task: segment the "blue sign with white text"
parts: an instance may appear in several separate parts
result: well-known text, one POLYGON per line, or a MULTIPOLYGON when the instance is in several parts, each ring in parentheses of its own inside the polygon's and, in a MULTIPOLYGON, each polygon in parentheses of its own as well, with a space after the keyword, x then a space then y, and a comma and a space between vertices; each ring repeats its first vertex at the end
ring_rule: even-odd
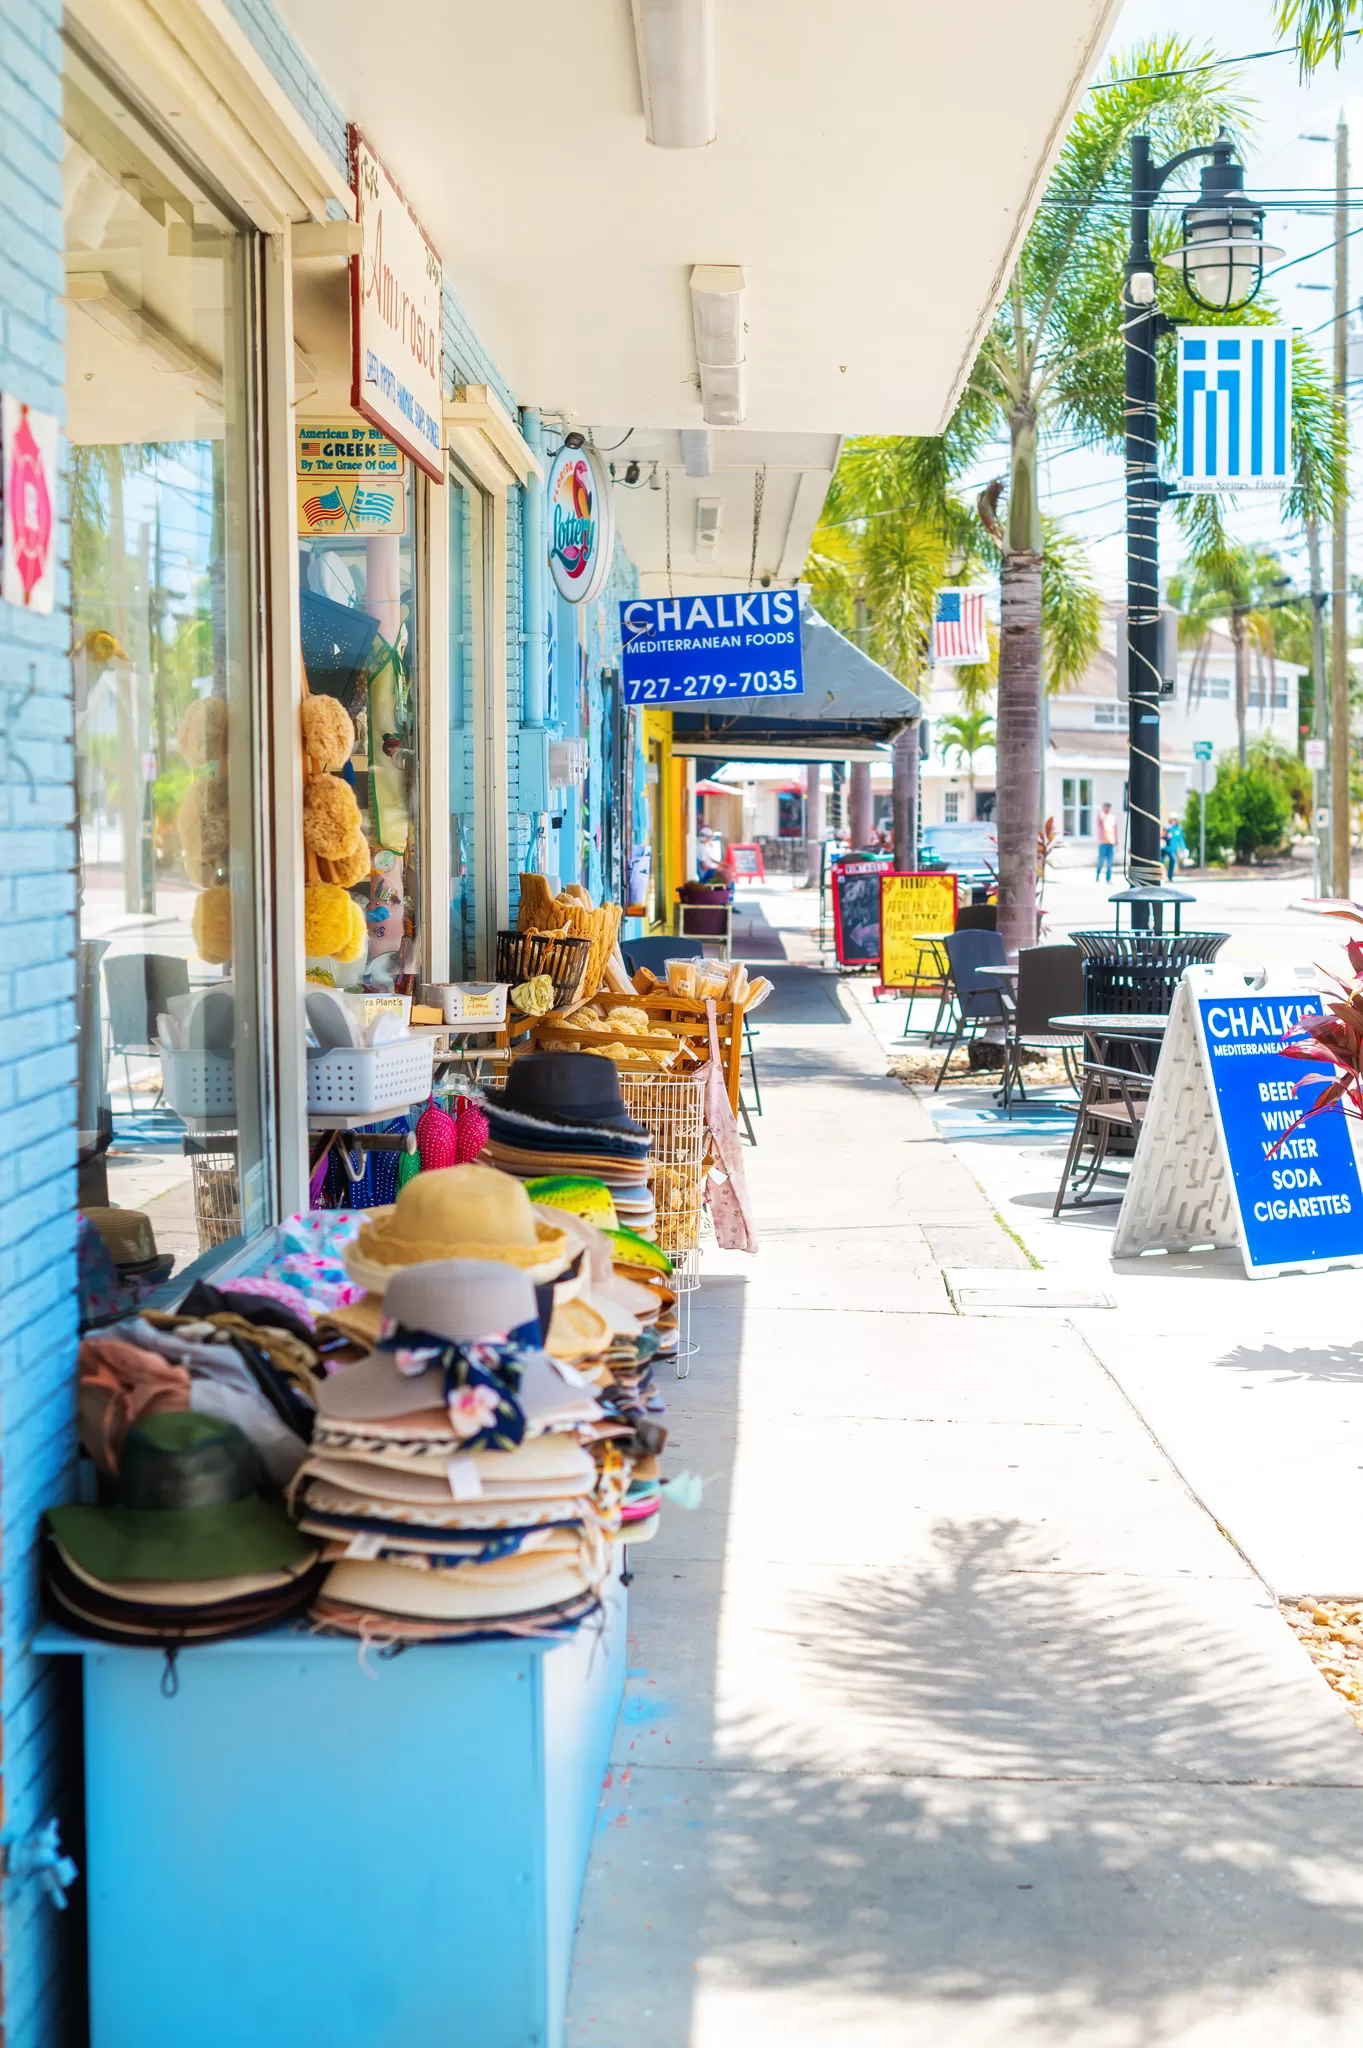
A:
POLYGON ((751 699, 755 707, 763 698, 804 694, 798 591, 789 588, 672 598, 633 599, 620 604, 624 700, 631 705, 751 699))
POLYGON ((1305 1015, 1321 1015, 1324 1003, 1319 993, 1299 996, 1197 998, 1197 1005, 1215 1104, 1231 1171, 1248 1265, 1264 1268, 1363 1258, 1363 1194, 1350 1129, 1343 1114, 1330 1109, 1286 1136, 1330 1076, 1328 1066, 1309 1067, 1281 1052, 1281 1040, 1305 1015))

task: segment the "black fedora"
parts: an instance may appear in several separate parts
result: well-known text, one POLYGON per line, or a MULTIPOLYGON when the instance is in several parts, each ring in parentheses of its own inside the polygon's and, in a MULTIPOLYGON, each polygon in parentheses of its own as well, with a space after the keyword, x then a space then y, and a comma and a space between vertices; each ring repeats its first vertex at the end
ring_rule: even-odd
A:
POLYGON ((496 1108, 543 1122, 604 1129, 646 1137, 646 1127, 633 1120, 624 1105, 616 1065, 609 1057, 586 1052, 543 1052, 528 1054, 511 1062, 501 1097, 492 1099, 496 1108))

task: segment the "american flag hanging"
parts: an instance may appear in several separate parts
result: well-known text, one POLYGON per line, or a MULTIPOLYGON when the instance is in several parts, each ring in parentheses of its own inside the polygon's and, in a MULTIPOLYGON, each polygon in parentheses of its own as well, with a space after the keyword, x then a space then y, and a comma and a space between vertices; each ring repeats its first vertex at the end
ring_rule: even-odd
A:
POLYGON ((934 614, 932 659, 936 665, 959 665, 984 663, 988 658, 984 592, 961 589, 945 589, 937 594, 934 614))

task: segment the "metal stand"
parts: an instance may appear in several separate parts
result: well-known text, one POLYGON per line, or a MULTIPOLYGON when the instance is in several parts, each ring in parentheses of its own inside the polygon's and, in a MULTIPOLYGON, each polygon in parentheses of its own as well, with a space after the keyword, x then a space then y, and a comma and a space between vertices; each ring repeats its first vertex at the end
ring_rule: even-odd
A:
POLYGON ((695 1246, 676 1255, 670 1283, 678 1298, 678 1346, 676 1354, 676 1377, 681 1380, 689 1376, 689 1360, 698 1353, 700 1347, 691 1340, 691 1313, 692 1297, 699 1287, 699 1247, 695 1246))

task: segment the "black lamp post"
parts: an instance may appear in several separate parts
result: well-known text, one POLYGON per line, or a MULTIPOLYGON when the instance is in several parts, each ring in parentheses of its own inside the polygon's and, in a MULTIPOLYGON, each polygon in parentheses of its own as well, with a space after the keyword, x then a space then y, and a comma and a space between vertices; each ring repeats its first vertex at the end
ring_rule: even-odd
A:
POLYGON ((1159 479, 1156 342, 1171 324, 1159 310, 1149 235, 1151 212, 1168 178, 1185 163, 1204 158, 1199 197, 1183 210, 1183 243, 1162 260, 1180 269, 1190 297, 1210 311, 1225 313, 1250 302, 1261 285, 1265 258, 1282 255, 1262 242, 1264 209, 1245 196, 1243 168, 1235 161, 1232 142, 1223 132, 1215 144, 1180 152, 1162 166, 1154 165, 1148 134, 1131 137, 1131 237, 1124 292, 1127 531, 1128 538, 1127 617, 1129 716, 1129 815, 1127 877, 1137 887, 1160 883, 1160 821, 1158 509, 1175 491, 1159 479))

